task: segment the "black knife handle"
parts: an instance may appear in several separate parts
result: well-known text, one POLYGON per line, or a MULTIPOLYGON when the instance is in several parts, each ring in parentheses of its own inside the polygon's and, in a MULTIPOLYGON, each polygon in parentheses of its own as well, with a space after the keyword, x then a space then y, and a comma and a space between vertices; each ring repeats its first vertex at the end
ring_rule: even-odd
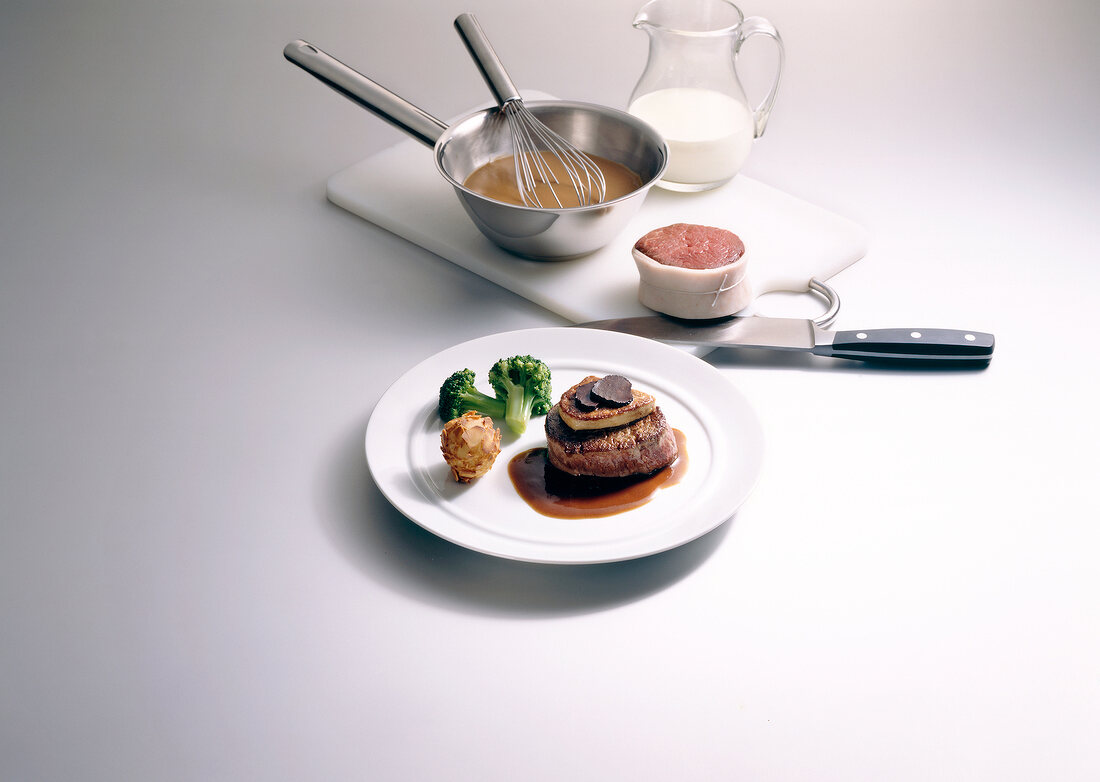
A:
POLYGON ((834 336, 831 344, 818 346, 813 352, 826 356, 871 361, 919 361, 977 363, 991 361, 994 345, 994 336, 988 333, 953 329, 890 328, 831 332, 834 336))

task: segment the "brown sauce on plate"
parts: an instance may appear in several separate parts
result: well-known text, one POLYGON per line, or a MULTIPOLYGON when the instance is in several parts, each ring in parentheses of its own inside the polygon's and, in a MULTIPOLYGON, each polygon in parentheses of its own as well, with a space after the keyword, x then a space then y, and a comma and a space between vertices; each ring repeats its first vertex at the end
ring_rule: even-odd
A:
POLYGON ((613 515, 631 510, 647 503, 658 489, 674 485, 682 479, 688 467, 686 440, 682 432, 674 429, 679 455, 672 464, 652 474, 622 478, 596 478, 569 475, 550 464, 545 447, 530 449, 513 457, 508 466, 508 473, 517 492, 534 510, 543 515, 558 518, 595 518, 613 515))
MULTIPOLYGON (((464 182, 464 186, 482 195, 495 200, 516 205, 524 205, 516 183, 514 154, 495 159, 475 170, 464 182)), ((552 154, 542 153, 543 158, 560 183, 552 185, 538 180, 534 191, 545 208, 558 208, 554 193, 561 202, 562 208, 581 206, 576 192, 560 160, 552 154)), ((604 175, 606 190, 604 202, 620 198, 638 189, 642 185, 640 176, 621 164, 596 155, 589 155, 604 175)))

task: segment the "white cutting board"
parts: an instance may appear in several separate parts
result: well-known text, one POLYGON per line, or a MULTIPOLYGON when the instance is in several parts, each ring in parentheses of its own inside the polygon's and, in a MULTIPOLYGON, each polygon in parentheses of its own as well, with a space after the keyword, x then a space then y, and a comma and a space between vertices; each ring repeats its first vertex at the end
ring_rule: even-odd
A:
POLYGON ((483 236, 469 219, 450 184, 435 169, 432 150, 411 138, 331 176, 327 188, 330 201, 575 323, 601 319, 651 313, 637 301, 638 275, 630 250, 637 239, 650 230, 679 221, 727 228, 740 236, 745 245, 749 275, 756 295, 778 290, 805 291, 811 276, 823 281, 862 258, 866 250, 866 233, 859 225, 760 182, 740 175, 723 187, 702 193, 674 193, 654 187, 631 222, 610 244, 590 255, 565 261, 531 261, 503 251, 483 236))

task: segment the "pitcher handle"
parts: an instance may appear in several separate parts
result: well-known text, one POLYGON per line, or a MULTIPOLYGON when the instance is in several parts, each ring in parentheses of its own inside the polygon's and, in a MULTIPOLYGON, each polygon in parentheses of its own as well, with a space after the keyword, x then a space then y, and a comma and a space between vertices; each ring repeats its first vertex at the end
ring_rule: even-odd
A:
POLYGON ((754 137, 759 138, 764 133, 777 92, 782 74, 785 56, 783 42, 776 28, 766 19, 754 16, 745 18, 739 27, 737 37, 734 44, 734 57, 740 52, 741 47, 750 36, 757 35, 764 35, 774 40, 778 50, 778 59, 775 77, 770 89, 761 103, 753 109, 754 123, 754 137))

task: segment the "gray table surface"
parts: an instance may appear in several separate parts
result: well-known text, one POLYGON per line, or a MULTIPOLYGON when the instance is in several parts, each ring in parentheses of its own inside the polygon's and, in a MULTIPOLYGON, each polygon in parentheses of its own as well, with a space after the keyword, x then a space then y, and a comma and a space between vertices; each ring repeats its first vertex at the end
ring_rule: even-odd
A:
MULTIPOLYGON (((0 779, 9 780, 477 779, 1086 780, 1100 778, 1100 567, 1095 340, 1100 152, 1100 11, 1090 2, 755 3, 744 10, 771 18, 787 42, 787 70, 771 123, 744 172, 865 225, 872 240, 868 257, 833 280, 845 301, 836 327, 955 326, 995 332, 999 347, 990 369, 976 373, 880 371, 840 362, 726 350, 706 357, 753 402, 766 430, 767 464, 755 492, 733 519, 701 539, 663 555, 612 565, 563 568, 506 562, 445 543, 401 517, 371 481, 362 452, 363 429, 379 396, 403 371, 451 344, 497 331, 562 324, 561 319, 326 202, 325 179, 403 137, 282 61, 281 46, 299 36, 320 44, 443 117, 487 99, 450 25, 457 12, 477 12, 520 86, 622 107, 646 59, 645 35, 630 28, 634 2, 564 0, 549 6, 488 0, 446 9, 433 2, 46 2, 5 2, 0 13, 0 779)), ((750 45, 743 58, 750 87, 766 72, 767 47, 750 45)))

